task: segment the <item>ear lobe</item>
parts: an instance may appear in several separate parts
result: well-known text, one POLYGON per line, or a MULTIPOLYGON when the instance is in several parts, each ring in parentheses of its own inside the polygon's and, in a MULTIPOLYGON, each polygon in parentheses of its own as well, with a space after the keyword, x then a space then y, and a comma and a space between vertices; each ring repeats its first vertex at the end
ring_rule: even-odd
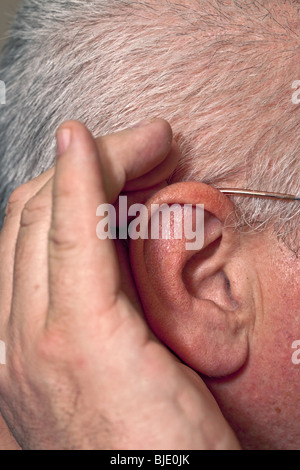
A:
POLYGON ((238 236, 230 226, 234 215, 234 209, 230 200, 219 191, 201 183, 186 182, 168 186, 157 193, 147 203, 149 222, 153 204, 178 204, 182 207, 187 204, 203 204, 205 209, 204 226, 204 246, 198 250, 186 250, 187 241, 184 235, 181 239, 143 239, 131 240, 130 253, 133 272, 148 323, 156 335, 177 355, 192 368, 203 374, 210 376, 225 376, 235 372, 247 361, 248 347, 247 324, 241 308, 231 294, 229 280, 226 274, 226 267, 236 247, 238 236))

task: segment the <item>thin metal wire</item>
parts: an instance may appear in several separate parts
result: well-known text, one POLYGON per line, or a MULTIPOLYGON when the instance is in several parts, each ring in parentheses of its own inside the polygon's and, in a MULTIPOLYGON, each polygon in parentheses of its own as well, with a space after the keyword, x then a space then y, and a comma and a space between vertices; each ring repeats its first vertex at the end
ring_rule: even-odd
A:
POLYGON ((229 188, 218 188, 221 193, 228 195, 234 195, 248 197, 267 198, 271 199, 275 199, 289 201, 300 201, 300 195, 296 195, 277 193, 261 191, 257 191, 245 189, 229 188))

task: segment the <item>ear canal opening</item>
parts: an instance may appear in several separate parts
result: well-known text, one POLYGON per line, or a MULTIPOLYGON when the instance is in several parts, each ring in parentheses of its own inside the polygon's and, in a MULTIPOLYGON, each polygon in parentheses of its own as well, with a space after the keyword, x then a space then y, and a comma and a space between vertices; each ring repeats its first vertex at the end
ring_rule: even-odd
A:
POLYGON ((210 244, 201 252, 196 253, 192 258, 187 261, 182 271, 182 280, 188 293, 194 298, 204 301, 210 301, 220 308, 228 312, 236 310, 238 305, 232 295, 231 290, 230 282, 224 270, 222 265, 215 267, 215 261, 212 259, 219 249, 222 242, 222 235, 219 238, 210 244))
POLYGON ((182 271, 182 279, 186 287, 190 294, 192 294, 191 289, 191 282, 190 280, 192 275, 195 271, 200 269, 200 267, 203 268, 207 261, 211 259, 215 255, 219 249, 222 241, 222 235, 206 247, 199 252, 195 253, 187 262, 184 267, 182 271))

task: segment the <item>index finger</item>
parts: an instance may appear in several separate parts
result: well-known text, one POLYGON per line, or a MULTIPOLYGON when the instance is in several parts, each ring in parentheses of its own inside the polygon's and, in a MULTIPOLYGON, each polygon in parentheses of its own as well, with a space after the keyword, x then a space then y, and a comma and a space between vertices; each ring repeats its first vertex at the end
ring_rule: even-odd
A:
POLYGON ((49 319, 74 325, 79 323, 85 326, 88 312, 89 321, 110 309, 120 295, 120 275, 113 242, 109 239, 99 240, 96 234, 98 220, 96 216, 97 207, 102 204, 112 203, 124 186, 127 179, 137 177, 159 165, 167 155, 171 145, 171 133, 168 125, 165 121, 159 120, 149 125, 148 129, 137 129, 106 137, 96 143, 86 128, 78 122, 72 122, 62 125, 72 134, 71 144, 67 150, 61 154, 57 161, 53 192, 53 210, 50 234, 49 257, 50 303, 49 319))
POLYGON ((126 191, 134 191, 151 187, 161 182, 171 174, 177 165, 179 157, 179 149, 173 139, 173 133, 170 124, 166 121, 162 119, 154 119, 141 126, 126 130, 102 137, 96 139, 96 143, 99 154, 101 157, 101 163, 105 177, 103 182, 108 182, 105 187, 108 200, 112 204, 125 186, 126 191))

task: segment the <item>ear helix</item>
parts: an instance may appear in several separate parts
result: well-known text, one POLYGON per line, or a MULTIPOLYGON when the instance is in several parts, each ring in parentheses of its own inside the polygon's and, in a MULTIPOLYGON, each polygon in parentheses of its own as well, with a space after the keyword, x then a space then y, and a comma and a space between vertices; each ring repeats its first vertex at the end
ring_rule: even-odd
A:
MULTIPOLYGON (((212 376, 219 376, 231 373, 238 369, 242 364, 242 358, 240 354, 234 355, 235 351, 239 345, 235 342, 233 320, 212 302, 197 298, 191 294, 184 281, 183 271, 187 263, 202 247, 186 250, 188 240, 183 232, 181 238, 159 239, 143 239, 131 240, 130 255, 133 272, 148 324, 157 336, 177 355, 190 366, 201 373, 212 376)), ((177 203, 182 208, 188 204, 194 207, 198 204, 204 205, 205 210, 213 213, 216 218, 222 219, 232 212, 232 205, 229 199, 223 195, 217 190, 201 183, 188 182, 171 185, 156 193, 147 203, 148 215, 148 222, 151 223, 151 206, 166 204, 170 206, 177 203)))

